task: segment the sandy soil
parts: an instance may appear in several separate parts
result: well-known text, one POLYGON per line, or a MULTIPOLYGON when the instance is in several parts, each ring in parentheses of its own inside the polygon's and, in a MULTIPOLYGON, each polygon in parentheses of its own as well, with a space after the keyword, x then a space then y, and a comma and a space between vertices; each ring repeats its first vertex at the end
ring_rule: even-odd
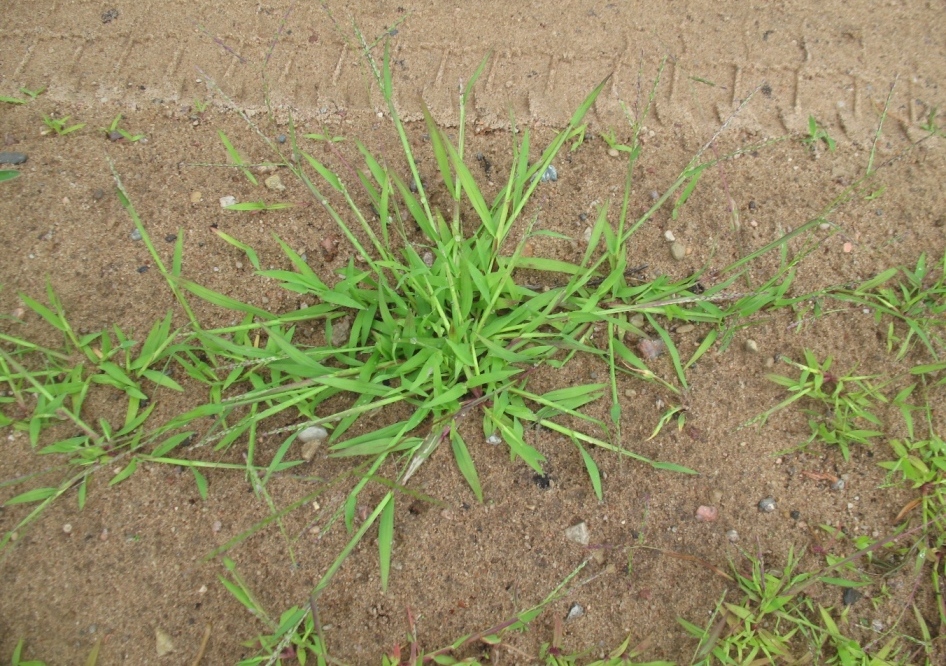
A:
MULTIPOLYGON (((830 219, 844 232, 828 236, 800 268, 796 292, 867 279, 880 270, 944 253, 944 139, 917 142, 930 110, 946 105, 946 13, 940 2, 731 4, 701 1, 668 3, 540 2, 529 6, 490 1, 457 7, 426 1, 316 3, 44 2, 6 6, 0 18, 0 95, 47 85, 47 92, 25 105, 0 104, 1 149, 28 154, 20 179, 0 185, 0 314, 14 314, 21 293, 41 298, 48 279, 79 331, 118 326, 139 340, 167 310, 180 311, 115 195, 110 158, 164 258, 170 257, 172 235, 185 234, 185 275, 196 282, 277 312, 297 308, 300 299, 251 272, 242 255, 211 232, 214 226, 257 248, 266 265, 285 264, 272 233, 309 257, 324 280, 352 254, 344 244, 329 262, 318 249, 334 223, 312 205, 253 216, 220 209, 219 198, 307 201, 303 187, 284 175, 285 193, 256 189, 225 163, 220 130, 255 164, 273 157, 235 110, 244 108, 270 137, 285 132, 289 111, 306 130, 356 137, 378 153, 395 155, 399 147, 350 30, 353 19, 369 37, 389 34, 399 109, 416 119, 423 99, 445 125, 457 124, 456 85, 493 51, 474 98, 470 154, 481 151, 501 175, 509 164, 508 118, 533 126, 542 147, 592 87, 612 72, 611 82, 590 115, 592 138, 558 162, 559 181, 542 187, 540 225, 579 240, 600 202, 619 198, 624 169, 599 135, 612 128, 623 139, 630 132, 620 102, 633 110, 664 64, 631 206, 639 215, 725 122, 712 150, 725 151, 806 129, 812 114, 838 142, 835 152, 811 151, 798 140, 778 142, 710 170, 677 221, 665 209, 631 241, 629 264, 648 264, 647 275, 683 277, 706 265, 710 273, 812 219, 864 171, 883 108, 889 112, 877 142, 877 198, 846 203, 830 219), (41 136, 43 115, 69 116, 87 126, 67 137, 41 136), (101 131, 120 112, 124 127, 148 135, 139 143, 107 141, 101 131), (669 254, 668 229, 691 251, 681 262, 669 254), (742 226, 734 229, 728 201, 738 208, 742 226), (264 111, 267 88, 274 107, 274 123, 264 111), (729 123, 732 112, 754 90, 750 103, 729 123)), ((531 442, 548 458, 548 484, 470 431, 487 501, 479 504, 443 449, 411 481, 442 504, 399 501, 391 589, 380 591, 374 536, 358 547, 319 602, 332 654, 352 664, 369 664, 404 639, 410 607, 425 648, 441 647, 461 635, 487 628, 540 600, 589 555, 580 585, 495 656, 502 663, 525 663, 575 602, 586 614, 565 624, 565 647, 598 655, 625 639, 652 642, 645 658, 689 662, 695 646, 675 618, 703 624, 730 583, 681 553, 721 567, 744 562, 740 547, 778 568, 794 546, 807 570, 823 566, 826 553, 849 555, 851 541, 832 541, 819 525, 836 526, 853 535, 887 535, 911 492, 883 486, 887 446, 856 450, 846 462, 835 447, 783 453, 808 437, 806 417, 792 410, 776 415, 763 429, 741 426, 784 396, 765 376, 778 353, 799 359, 805 347, 864 373, 900 373, 923 358, 920 350, 898 363, 886 351, 885 328, 854 307, 815 318, 786 311, 762 317, 691 369, 687 428, 647 440, 670 396, 648 383, 623 379, 625 445, 637 453, 700 470, 694 478, 666 473, 595 452, 604 477, 604 502, 597 502, 579 458, 569 443, 540 431, 531 442), (581 520, 591 528, 590 547, 569 542, 563 531, 581 520), (698 523, 694 511, 703 504, 719 507, 719 521, 698 523), (845 477, 841 492, 804 472, 845 477), (759 513, 758 501, 775 497, 776 512, 759 513)), ((270 513, 241 474, 209 471, 210 497, 201 500, 191 476, 165 466, 146 466, 114 489, 96 478, 81 512, 73 494, 56 503, 0 555, 0 655, 7 659, 20 637, 28 640, 28 656, 56 664, 79 663, 101 638, 100 664, 191 663, 207 626, 213 627, 203 664, 232 664, 253 652, 242 646, 263 628, 218 582, 222 560, 205 556, 270 513), (168 634, 175 651, 159 659, 155 631, 168 634)), ((301 604, 346 541, 343 531, 311 532, 344 501, 344 490, 332 487, 286 520, 290 543, 271 527, 227 552, 272 615, 301 604)), ((932 627, 938 625, 928 591, 908 565, 879 580, 853 608, 852 621, 893 623, 915 597, 932 627)), ((46 471, 36 485, 58 483, 57 461, 34 454, 24 433, 2 431, 0 500, 23 491, 11 479, 46 471)), ((318 456, 302 473, 272 479, 269 487, 276 506, 289 505, 343 469, 342 463, 318 456)), ((52 344, 57 339, 37 316, 0 320, 0 330, 52 344)), ((605 369, 579 363, 566 373, 543 372, 540 387, 586 382, 605 369)), ((157 415, 176 415, 202 398, 156 393, 157 415)), ((547 238, 534 249, 538 255, 572 259, 570 243, 547 238)), ((204 304, 197 312, 210 326, 230 323, 232 315, 204 304)), ((28 509, 0 508, 0 531, 11 531, 28 509)), ((116 403, 105 396, 89 405, 91 420, 114 413, 116 403)), ((706 332, 699 329, 677 336, 682 351, 693 351, 706 332)), ((418 152, 427 156, 423 125, 407 127, 418 152)), ((774 257, 753 265, 753 280, 772 271, 774 257)), ((213 459, 240 462, 239 446, 213 459)), ((350 140, 338 148, 354 161, 358 153, 350 140)), ((259 455, 271 455, 281 442, 272 437, 259 455)), ((899 421, 889 413, 890 436, 898 435, 899 421)), ((659 358, 655 369, 670 375, 669 361, 659 358)), ((909 613, 900 630, 916 631, 909 613)))

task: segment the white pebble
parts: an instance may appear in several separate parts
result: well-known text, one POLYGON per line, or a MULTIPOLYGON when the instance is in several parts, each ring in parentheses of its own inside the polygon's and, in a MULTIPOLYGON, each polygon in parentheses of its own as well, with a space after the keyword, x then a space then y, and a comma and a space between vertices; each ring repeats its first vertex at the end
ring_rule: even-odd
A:
POLYGON ((326 429, 320 426, 309 426, 300 432, 299 438, 302 442, 321 441, 325 440, 328 436, 326 429))
POLYGON ((664 235, 667 241, 672 242, 676 240, 674 233, 670 230, 669 229, 665 231, 664 235))
POLYGON ((237 203, 236 198, 228 195, 220 198, 220 204, 222 208, 233 205, 237 203))
POLYGON ((64 533, 69 534, 71 533, 73 528, 71 524, 67 523, 63 525, 62 529, 64 533))

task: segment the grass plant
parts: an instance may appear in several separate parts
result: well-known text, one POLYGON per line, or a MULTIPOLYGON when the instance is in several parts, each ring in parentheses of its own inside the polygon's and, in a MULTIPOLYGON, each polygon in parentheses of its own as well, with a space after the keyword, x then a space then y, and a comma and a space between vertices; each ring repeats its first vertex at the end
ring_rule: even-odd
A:
MULTIPOLYGON (((139 342, 118 327, 90 334, 77 334, 50 285, 44 303, 21 294, 25 307, 59 333, 60 345, 45 347, 17 335, 0 334, 0 425, 21 430, 40 453, 66 456, 61 483, 36 487, 32 476, 4 484, 34 486, 5 502, 34 506, 0 544, 4 546, 50 503, 75 488, 82 507, 93 472, 118 468, 109 485, 124 482, 143 464, 172 464, 191 469, 199 494, 207 497, 207 469, 243 472, 271 516, 210 554, 218 556, 323 493, 323 489, 279 509, 267 491, 270 480, 300 464, 297 440, 305 427, 325 427, 329 455, 351 461, 351 470, 328 483, 346 487, 346 500, 329 524, 345 525, 349 539, 304 602, 275 617, 266 612, 228 558, 223 585, 268 627, 256 640, 260 655, 244 663, 272 663, 287 655, 332 664, 317 615, 317 598, 369 530, 377 534, 382 588, 389 584, 395 529, 395 503, 401 495, 419 496, 408 484, 440 446, 448 449, 474 497, 485 498, 476 462, 484 442, 502 442, 513 460, 543 475, 547 461, 532 435, 538 427, 557 434, 583 466, 599 501, 606 491, 596 458, 607 452, 666 472, 695 473, 675 462, 652 460, 627 447, 620 385, 627 381, 647 381, 674 401, 655 425, 652 437, 673 421, 683 428, 689 369, 711 350, 724 350, 737 332, 761 316, 812 297, 792 293, 796 268, 815 245, 807 240, 825 216, 811 220, 722 269, 712 284, 704 285, 699 272, 684 279, 642 278, 628 262, 628 242, 669 202, 676 220, 707 170, 733 155, 704 160, 705 146, 647 211, 634 220, 628 203, 643 145, 638 139, 658 82, 641 117, 632 117, 629 143, 604 138, 628 163, 621 202, 600 205, 577 262, 534 256, 529 249, 535 239, 571 240, 543 228, 542 177, 567 147, 579 151, 587 140, 585 116, 609 80, 602 81, 577 108, 565 128, 540 149, 525 127, 510 132, 511 167, 497 194, 488 196, 468 165, 466 107, 486 59, 463 86, 455 140, 423 110, 435 181, 428 186, 408 130, 397 113, 389 53, 376 60, 370 43, 360 40, 402 152, 392 160, 355 141, 361 163, 353 167, 330 132, 301 134, 290 119, 288 150, 245 119, 332 220, 355 252, 330 285, 286 241, 276 237, 287 266, 265 269, 255 249, 218 229, 218 239, 244 253, 256 273, 315 304, 280 315, 190 281, 183 274, 183 234, 179 234, 169 264, 161 258, 116 171, 117 194, 185 315, 178 326, 169 312, 139 342), (208 398, 195 408, 156 425, 151 417, 157 394, 202 384, 208 398), (561 380, 556 389, 535 389, 537 374, 560 379, 579 356, 594 360, 604 369, 602 381, 561 380), (216 329, 203 328, 190 305, 193 296, 239 315, 240 323, 216 329), (123 397, 124 419, 89 419, 85 405, 96 389, 123 397), (696 350, 686 357, 675 342, 674 327, 687 322, 705 332, 696 350), (779 254, 775 273, 755 284, 747 268, 769 252, 779 254), (634 345, 643 338, 659 341, 669 361, 669 374, 634 345), (262 436, 281 436, 275 452, 264 458, 258 445, 262 436), (207 449, 235 454, 242 463, 209 462, 207 449), (318 325, 322 342, 302 344, 301 327, 318 325), (357 517, 358 499, 370 496, 374 507, 357 517), (601 400, 607 417, 592 416, 587 408, 601 400), (323 149, 320 161, 306 140, 323 149)), ((749 574, 734 570, 732 578, 743 597, 734 603, 722 599, 708 628, 682 622, 699 643, 693 664, 790 663, 800 639, 844 665, 900 663, 895 639, 871 654, 844 635, 835 612, 815 606, 799 593, 815 581, 850 587, 861 582, 800 573, 792 552, 779 575, 751 557, 749 574)), ((792 394, 759 417, 761 421, 801 400, 822 409, 810 415, 811 439, 838 445, 846 459, 853 445, 871 443, 883 435, 878 408, 891 401, 908 420, 909 438, 892 443, 896 459, 884 465, 920 490, 926 553, 943 552, 943 473, 946 457, 931 410, 908 406, 912 388, 887 399, 881 377, 838 374, 806 349, 803 362, 781 359, 799 372, 799 377, 771 376, 792 394), (924 415, 924 438, 915 437, 912 418, 919 409, 924 415)), ((901 360, 921 343, 933 362, 915 366, 913 375, 926 389, 940 386, 944 281, 921 258, 913 270, 889 270, 853 288, 824 293, 888 317, 887 342, 901 360), (885 286, 900 272, 904 278, 896 288, 885 286)), ((456 651, 473 644, 500 645, 504 633, 528 626, 562 589, 562 585, 540 604, 496 626, 424 655, 414 639, 408 656, 397 652, 382 663, 457 663, 456 651)), ((564 652, 559 625, 538 658, 551 665, 577 663, 582 657, 564 652)), ((644 651, 628 640, 598 664, 632 664, 644 651)), ((218 134, 231 162, 255 186, 259 181, 223 131, 218 134)), ((230 206, 237 211, 279 210, 292 204, 253 202, 230 206)), ((809 145, 835 143, 812 118, 809 145)), ((83 127, 47 117, 46 124, 59 135, 83 127)), ((946 609, 939 594, 939 616, 946 625, 946 609)), ((941 589, 939 570, 933 567, 934 589, 941 589)))

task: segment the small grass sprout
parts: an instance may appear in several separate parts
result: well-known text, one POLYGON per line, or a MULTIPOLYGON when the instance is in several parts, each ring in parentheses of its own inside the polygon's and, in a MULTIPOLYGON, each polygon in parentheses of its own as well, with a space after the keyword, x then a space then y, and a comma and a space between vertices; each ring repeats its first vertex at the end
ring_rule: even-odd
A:
POLYGON ((43 120, 49 131, 61 136, 67 135, 77 131, 84 127, 87 123, 80 123, 69 125, 70 116, 66 116, 59 118, 44 115, 43 120))
POLYGON ((0 96, 0 103, 7 103, 17 105, 22 105, 26 104, 30 101, 35 99, 47 89, 44 87, 36 90, 32 90, 25 87, 20 87, 18 90, 30 99, 8 96, 0 96))
POLYGON ((134 134, 120 127, 123 116, 120 112, 113 120, 107 128, 100 128, 101 131, 105 133, 106 137, 113 141, 122 138, 130 142, 137 142, 145 138, 145 134, 134 134))
POLYGON ((827 147, 830 153, 836 149, 836 141, 828 134, 827 130, 818 123, 814 116, 809 116, 808 123, 808 136, 802 139, 803 143, 813 150, 823 142, 827 147))
POLYGON ((802 399, 810 406, 804 411, 808 414, 811 435, 803 447, 815 441, 839 446, 845 460, 850 459, 850 447, 857 444, 870 446, 875 440, 883 435, 881 419, 874 413, 878 406, 889 401, 873 382, 879 377, 873 376, 840 375, 831 371, 833 360, 830 356, 820 363, 814 353, 806 349, 804 353, 804 362, 795 362, 781 355, 781 361, 800 372, 797 378, 771 373, 765 377, 783 387, 792 395, 749 422, 764 424, 771 415, 802 399))

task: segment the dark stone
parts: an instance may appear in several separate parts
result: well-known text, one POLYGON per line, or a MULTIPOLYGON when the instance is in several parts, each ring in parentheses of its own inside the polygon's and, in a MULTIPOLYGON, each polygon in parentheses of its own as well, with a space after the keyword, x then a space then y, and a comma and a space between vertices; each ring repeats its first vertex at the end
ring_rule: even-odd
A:
POLYGON ((26 162, 28 158, 26 154, 17 152, 0 152, 0 163, 5 164, 21 164, 26 162))
POLYGON ((862 595, 853 588, 846 588, 842 596, 843 605, 848 606, 852 605, 861 598, 862 595))

